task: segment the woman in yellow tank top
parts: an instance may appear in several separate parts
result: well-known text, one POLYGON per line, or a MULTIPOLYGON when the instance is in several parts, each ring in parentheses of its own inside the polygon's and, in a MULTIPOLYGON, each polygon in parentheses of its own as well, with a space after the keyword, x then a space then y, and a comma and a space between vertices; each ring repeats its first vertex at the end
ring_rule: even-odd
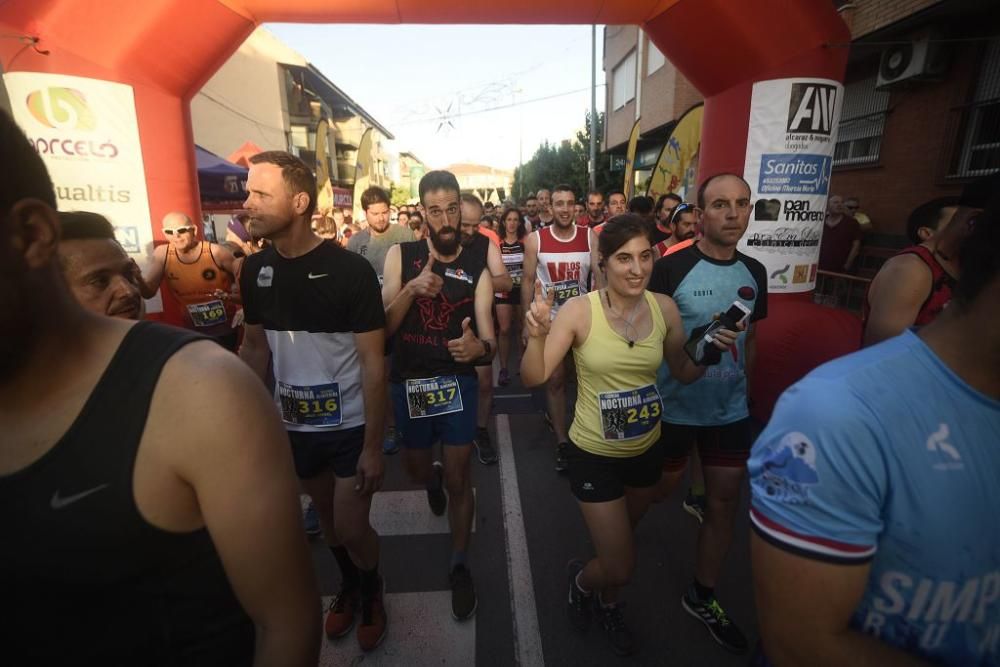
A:
MULTIPOLYGON (((670 297, 646 291, 654 260, 647 223, 638 215, 626 214, 613 218, 599 235, 599 269, 605 273, 607 288, 568 300, 551 322, 552 293, 543 297, 540 283, 536 281, 536 297, 524 315, 530 339, 521 361, 521 379, 526 387, 542 385, 572 348, 578 376, 578 393, 574 419, 570 429, 569 478, 598 554, 587 563, 573 559, 569 565, 569 617, 581 631, 589 627, 594 590, 598 596, 598 610, 614 651, 622 656, 631 653, 632 642, 617 603, 620 587, 628 583, 634 566, 633 529, 656 496, 655 487, 662 472, 663 450, 658 444, 662 406, 656 388, 656 372, 664 360, 676 379, 689 384, 700 377, 706 369, 693 363, 683 349, 686 338, 677 306, 670 297)), ((724 350, 735 342, 736 333, 722 328, 716 335, 715 345, 724 350)))

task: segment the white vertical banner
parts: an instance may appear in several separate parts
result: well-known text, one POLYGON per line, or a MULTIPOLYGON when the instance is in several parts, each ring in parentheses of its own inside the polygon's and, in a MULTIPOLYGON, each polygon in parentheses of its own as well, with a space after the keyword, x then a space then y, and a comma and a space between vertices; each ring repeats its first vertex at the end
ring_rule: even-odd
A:
MULTIPOLYGON (((143 160, 132 87, 121 83, 60 74, 29 72, 10 72, 3 75, 15 120, 44 161, 55 188, 58 206, 61 211, 90 211, 105 216, 114 226, 117 239, 129 255, 143 265, 152 257, 153 239, 143 160)), ((147 303, 147 312, 157 312, 163 309, 159 294, 147 303)))
POLYGON ((744 175, 751 188, 754 207, 747 232, 740 242, 739 249, 761 261, 767 270, 769 292, 802 292, 814 289, 834 152, 843 98, 843 86, 834 80, 811 78, 785 78, 758 82, 753 85, 744 175))

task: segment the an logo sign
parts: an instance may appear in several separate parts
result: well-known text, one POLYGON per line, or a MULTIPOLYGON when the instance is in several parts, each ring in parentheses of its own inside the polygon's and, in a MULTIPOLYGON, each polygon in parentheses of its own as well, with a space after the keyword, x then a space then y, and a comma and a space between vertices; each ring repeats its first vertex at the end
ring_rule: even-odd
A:
POLYGON ((837 91, 836 86, 816 83, 793 83, 791 89, 787 127, 788 133, 802 133, 817 134, 829 136, 833 130, 833 122, 837 91))
POLYGON ((828 156, 812 154, 780 154, 768 153, 761 156, 758 187, 758 194, 781 194, 826 195, 829 187, 832 158, 828 156))
POLYGON ((27 107, 32 116, 42 124, 53 129, 93 131, 96 127, 96 118, 89 107, 83 94, 76 90, 64 87, 50 87, 31 92, 27 97, 26 102, 27 107))
MULTIPOLYGON (((755 232, 749 235, 746 239, 747 246, 763 252, 775 249, 791 250, 815 248, 819 246, 822 233, 822 227, 815 228, 794 226, 778 227, 768 232, 755 232)), ((772 279, 776 276, 772 275, 772 279)))
POLYGON ((748 285, 740 287, 737 292, 738 297, 746 301, 751 301, 755 299, 756 295, 756 290, 752 287, 748 285))

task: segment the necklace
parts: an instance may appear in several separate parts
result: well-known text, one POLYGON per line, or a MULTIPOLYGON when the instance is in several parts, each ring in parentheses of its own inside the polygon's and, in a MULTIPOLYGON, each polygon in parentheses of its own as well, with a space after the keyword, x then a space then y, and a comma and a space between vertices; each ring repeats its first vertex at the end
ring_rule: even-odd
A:
POLYGON ((635 337, 629 335, 630 330, 636 332, 633 321, 638 311, 644 300, 642 297, 633 308, 631 313, 627 319, 623 315, 619 315, 613 308, 611 304, 609 291, 605 288, 605 295, 609 310, 614 316, 625 323, 625 330, 624 337, 627 339, 629 348, 633 348, 636 342, 635 337))

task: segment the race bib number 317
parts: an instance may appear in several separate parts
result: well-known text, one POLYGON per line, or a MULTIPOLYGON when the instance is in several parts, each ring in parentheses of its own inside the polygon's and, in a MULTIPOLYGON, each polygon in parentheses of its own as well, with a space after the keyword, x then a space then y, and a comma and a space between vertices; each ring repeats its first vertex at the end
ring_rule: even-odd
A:
POLYGON ((430 378, 406 380, 405 387, 406 391, 409 417, 413 419, 430 417, 463 411, 463 405, 460 387, 456 375, 430 378))
POLYGON ((342 422, 341 396, 338 383, 333 383, 308 386, 299 386, 278 382, 277 389, 280 402, 283 421, 290 424, 321 427, 339 426, 342 422))
POLYGON ((662 414, 662 405, 660 396, 654 384, 638 388, 621 391, 602 392, 598 394, 598 405, 600 410, 604 440, 617 441, 635 438, 648 434, 656 427, 662 414))

